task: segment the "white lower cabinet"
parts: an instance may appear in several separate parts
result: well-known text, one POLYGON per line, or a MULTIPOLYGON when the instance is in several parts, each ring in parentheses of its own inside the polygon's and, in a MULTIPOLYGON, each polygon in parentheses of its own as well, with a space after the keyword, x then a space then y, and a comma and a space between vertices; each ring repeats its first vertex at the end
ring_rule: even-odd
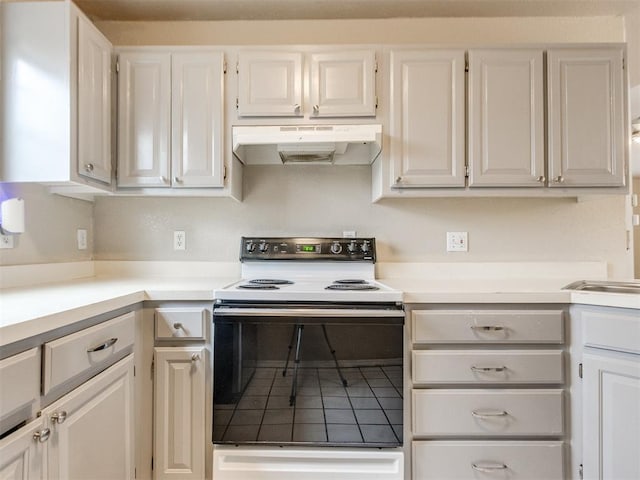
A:
POLYGON ((124 359, 76 389, 42 411, 42 417, 46 425, 50 430, 50 437, 47 443, 47 478, 52 479, 77 480, 99 480, 134 479, 134 467, 133 354, 124 359))
POLYGON ((38 418, 22 428, 17 432, 0 441, 0 478, 4 480, 30 480, 43 479, 43 456, 45 447, 45 443, 48 439, 48 430, 44 430, 44 419, 38 418))
POLYGON ((190 347, 155 347, 154 352, 155 371, 154 446, 154 479, 202 480, 205 476, 205 434, 206 430, 205 409, 205 372, 206 348, 202 345, 190 347))
POLYGON ((563 480, 563 443, 558 441, 544 441, 540 442, 524 441, 455 441, 419 441, 413 443, 412 453, 413 459, 413 478, 423 480, 498 479, 521 480, 563 480))
POLYGON ((565 391, 564 358, 564 310, 558 306, 545 308, 524 306, 516 309, 506 305, 488 305, 475 308, 458 309, 410 306, 408 326, 411 340, 411 463, 413 480, 490 479, 564 480, 565 391))

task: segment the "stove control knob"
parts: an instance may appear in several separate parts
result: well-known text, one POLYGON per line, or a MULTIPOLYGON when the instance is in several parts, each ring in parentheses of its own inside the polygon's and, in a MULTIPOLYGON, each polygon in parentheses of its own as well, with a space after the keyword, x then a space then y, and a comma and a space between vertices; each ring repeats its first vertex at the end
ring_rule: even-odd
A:
POLYGON ((349 253, 355 253, 357 248, 357 245, 355 241, 351 241, 347 246, 349 253))
POLYGON ((250 241, 246 243, 245 248, 247 253, 252 253, 255 251, 256 247, 255 243, 254 243, 251 241, 250 241))
POLYGON ((266 253, 267 252, 269 248, 269 244, 265 242, 261 242, 258 247, 260 252, 262 253, 266 253))
POLYGON ((361 246, 361 249, 363 253, 368 253, 370 250, 370 246, 368 241, 364 241, 361 246))
POLYGON ((330 249, 333 254, 338 254, 342 252, 342 246, 339 242, 335 242, 331 245, 330 249))

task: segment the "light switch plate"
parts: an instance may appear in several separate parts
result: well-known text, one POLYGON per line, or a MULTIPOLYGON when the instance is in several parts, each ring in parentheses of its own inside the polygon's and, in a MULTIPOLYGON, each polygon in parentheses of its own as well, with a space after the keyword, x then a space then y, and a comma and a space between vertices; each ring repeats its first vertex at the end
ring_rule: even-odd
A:
POLYGON ((186 250, 186 236, 185 231, 174 231, 174 250, 178 251, 182 251, 186 250))
POLYGON ((447 232, 446 242, 447 240, 447 252, 468 252, 468 232, 447 232))
POLYGON ((87 230, 85 229, 77 229, 77 246, 78 250, 86 250, 87 248, 87 230))

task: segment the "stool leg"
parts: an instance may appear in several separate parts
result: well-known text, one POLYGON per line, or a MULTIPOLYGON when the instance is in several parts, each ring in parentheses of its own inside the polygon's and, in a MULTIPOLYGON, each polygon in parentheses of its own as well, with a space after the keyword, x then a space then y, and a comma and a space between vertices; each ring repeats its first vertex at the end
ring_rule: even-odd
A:
POLYGON ((292 332, 291 338, 288 347, 288 351, 284 368, 283 373, 282 371, 282 376, 285 377, 289 361, 294 340, 297 330, 297 325, 294 325, 292 332))
POLYGON ((296 349, 295 355, 293 380, 290 398, 290 406, 295 405, 296 397, 297 381, 298 369, 300 361, 300 349, 303 330, 303 325, 296 325, 297 330, 296 349))
POLYGON ((330 343, 326 329, 326 325, 322 324, 322 328, 325 339, 335 363, 336 369, 338 373, 344 387, 348 386, 347 380, 343 376, 336 357, 335 352, 330 343))

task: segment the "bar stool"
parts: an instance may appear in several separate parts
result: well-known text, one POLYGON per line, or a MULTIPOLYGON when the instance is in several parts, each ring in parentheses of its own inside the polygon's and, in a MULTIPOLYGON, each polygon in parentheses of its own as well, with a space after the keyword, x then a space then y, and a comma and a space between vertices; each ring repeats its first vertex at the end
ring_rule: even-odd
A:
MULTIPOLYGON (((283 377, 287 375, 286 374, 293 344, 295 339, 296 348, 295 352, 293 382, 290 397, 290 406, 295 405, 297 388, 297 378, 300 359, 302 337, 304 326, 305 325, 297 324, 294 327, 288 348, 288 352, 284 368, 282 373, 283 377)), ((335 352, 331 344, 326 330, 326 326, 322 324, 322 329, 326 343, 334 360, 335 366, 344 388, 348 386, 348 382, 343 376, 336 357, 335 352)))

